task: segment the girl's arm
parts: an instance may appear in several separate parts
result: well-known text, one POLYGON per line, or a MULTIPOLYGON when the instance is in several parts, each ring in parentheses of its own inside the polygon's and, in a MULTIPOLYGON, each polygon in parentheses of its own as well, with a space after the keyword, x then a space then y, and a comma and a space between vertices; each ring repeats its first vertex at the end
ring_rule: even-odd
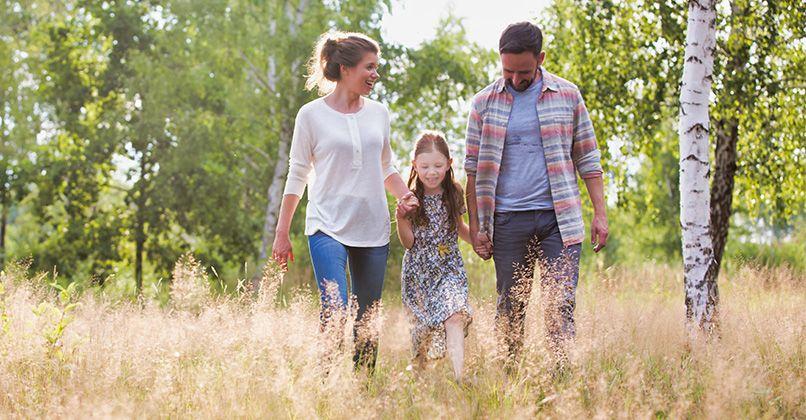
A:
POLYGON ((411 249, 414 243, 414 235, 412 226, 412 222, 406 217, 396 212, 397 227, 397 231, 399 239, 402 245, 407 249, 411 249))
POLYGON ((456 195, 455 199, 457 204, 461 208, 455 218, 456 220, 456 226, 459 237, 472 245, 473 243, 472 237, 470 232, 470 228, 464 220, 463 214, 467 212, 467 208, 464 204, 464 194, 461 185, 455 182, 456 195))
POLYGON ((462 215, 458 215, 456 219, 456 225, 459 237, 463 240, 473 245, 473 242, 470 234, 470 230, 468 225, 463 219, 462 215))

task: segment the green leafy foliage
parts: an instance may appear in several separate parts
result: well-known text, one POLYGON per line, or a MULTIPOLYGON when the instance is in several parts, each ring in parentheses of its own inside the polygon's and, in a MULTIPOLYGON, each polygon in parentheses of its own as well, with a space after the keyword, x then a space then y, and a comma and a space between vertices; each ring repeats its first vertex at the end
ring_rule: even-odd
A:
MULTIPOLYGON (((372 96, 388 105, 393 113, 392 142, 405 178, 415 134, 427 128, 446 132, 457 168, 461 167, 467 107, 471 96, 498 76, 498 55, 469 41, 461 19, 449 15, 439 23, 435 37, 413 48, 384 41, 379 23, 391 1, 228 0, 104 1, 71 0, 66 2, 0 1, 0 226, 0 264, 33 256, 32 272, 62 271, 64 285, 76 280, 127 295, 142 289, 164 297, 176 259, 190 251, 230 290, 256 273, 266 207, 281 197, 266 197, 276 165, 285 165, 288 157, 277 154, 282 141, 287 141, 298 108, 316 95, 303 89, 305 63, 318 36, 327 30, 362 31, 381 41, 381 80, 372 96)), ((556 0, 543 17, 547 68, 580 85, 598 133, 613 209, 609 212, 614 230, 604 263, 674 258, 679 251, 675 118, 685 19, 683 1, 631 2, 556 0)), ((745 230, 760 224, 785 238, 801 222, 804 208, 803 145, 803 10, 795 1, 721 2, 714 115, 717 120, 736 121, 740 130, 734 207, 745 230)), ((309 281, 302 205, 291 227, 298 261, 289 276, 309 281)), ((393 236, 388 278, 396 278, 403 249, 393 236)))
MULTIPOLYGON (((615 201, 618 222, 613 231, 614 242, 608 251, 611 262, 645 258, 675 258, 679 253, 679 211, 676 125, 678 110, 676 93, 682 72, 687 2, 677 0, 620 2, 595 0, 555 0, 542 20, 546 36, 547 66, 579 85, 591 114, 603 154, 603 163, 608 174, 608 191, 615 201), (629 248, 617 248, 629 242, 629 248)), ((806 144, 803 140, 804 120, 796 116, 804 101, 804 11, 797 1, 758 1, 732 0, 719 2, 713 90, 711 145, 732 123, 737 126, 737 150, 733 212, 741 215, 741 220, 759 226, 775 226, 780 239, 786 238, 801 221, 806 203, 806 184, 801 170, 806 144)), ((721 168, 712 166, 712 174, 721 168)))

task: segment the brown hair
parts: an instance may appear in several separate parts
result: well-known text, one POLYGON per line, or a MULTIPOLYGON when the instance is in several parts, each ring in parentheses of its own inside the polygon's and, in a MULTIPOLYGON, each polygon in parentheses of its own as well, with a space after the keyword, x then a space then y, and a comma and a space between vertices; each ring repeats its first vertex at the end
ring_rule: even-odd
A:
MULTIPOLYGON (((443 189, 442 200, 451 216, 449 221, 451 230, 456 229, 456 220, 464 211, 464 197, 461 186, 454 179, 453 168, 449 167, 442 184, 443 189)), ((450 160, 449 148, 446 139, 442 133, 434 131, 424 131, 420 135, 415 145, 414 158, 423 153, 438 151, 444 155, 446 159, 450 160)), ((415 225, 423 226, 428 223, 428 219, 425 213, 423 202, 425 193, 425 188, 418 176, 415 165, 412 165, 408 186, 413 191, 421 204, 411 217, 412 220, 415 225)))
POLYGON ((341 79, 340 66, 353 67, 357 66, 366 53, 372 53, 379 54, 380 50, 378 43, 366 35, 359 33, 330 32, 321 34, 308 63, 308 72, 305 86, 307 90, 312 90, 316 87, 321 95, 329 93, 333 88, 334 83, 341 79))
POLYGON ((532 52, 535 56, 539 55, 542 50, 542 43, 543 39, 542 32, 539 27, 529 22, 521 22, 510 24, 504 31, 501 36, 499 42, 499 53, 510 53, 519 54, 527 51, 532 52))

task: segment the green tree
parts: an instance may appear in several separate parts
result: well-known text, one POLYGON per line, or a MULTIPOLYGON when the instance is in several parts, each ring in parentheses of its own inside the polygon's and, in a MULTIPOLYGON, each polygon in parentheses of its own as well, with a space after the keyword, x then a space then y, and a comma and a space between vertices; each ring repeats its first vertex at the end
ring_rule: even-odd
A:
POLYGON ((35 174, 35 142, 40 122, 35 109, 35 101, 36 87, 32 80, 36 62, 31 59, 29 46, 30 34, 30 17, 22 7, 16 7, 8 2, 3 2, 0 8, 0 31, 0 68, 4 69, 0 75, 0 269, 7 259, 7 234, 11 213, 28 193, 28 185, 35 174))
MULTIPOLYGON (((719 263, 727 238, 730 215, 738 210, 749 220, 762 219, 769 225, 791 226, 803 212, 806 199, 802 167, 804 122, 796 115, 803 102, 803 44, 804 12, 796 1, 726 1, 717 3, 717 42, 713 83, 715 100, 711 107, 714 162, 711 181, 712 240, 715 248, 715 260, 719 263)), ((682 73, 685 1, 669 0, 657 2, 620 2, 600 0, 555 0, 543 20, 547 39, 548 67, 556 66, 582 89, 603 149, 605 167, 614 184, 620 209, 627 210, 642 202, 647 211, 637 217, 657 225, 661 233, 677 230, 678 209, 674 201, 646 201, 648 185, 669 185, 676 191, 678 180, 674 171, 647 169, 658 162, 658 151, 667 148, 659 143, 673 141, 670 130, 678 109, 676 90, 682 73), (661 216, 646 220, 649 214, 661 216)), ((679 246, 680 235, 659 236, 669 241, 661 248, 672 250, 679 246)))
POLYGON ((764 217, 774 226, 790 225, 802 214, 806 203, 803 157, 806 147, 803 136, 806 126, 798 110, 803 108, 805 101, 806 52, 803 47, 806 14, 800 2, 771 0, 760 2, 732 0, 723 4, 725 13, 721 16, 718 29, 722 36, 718 39, 715 84, 716 103, 713 114, 715 148, 714 172, 711 185, 711 231, 716 269, 711 272, 713 280, 717 276, 727 242, 731 214, 738 210, 751 217, 764 217), (733 195, 744 198, 734 206, 733 195))
POLYGON ((64 272, 76 274, 80 271, 103 278, 113 261, 118 259, 117 249, 114 245, 119 234, 119 223, 98 205, 100 193, 108 183, 114 144, 101 134, 107 129, 102 117, 109 104, 114 102, 114 91, 104 77, 109 67, 104 55, 113 40, 94 31, 96 22, 91 14, 79 3, 55 5, 36 3, 27 6, 41 13, 33 21, 37 27, 31 36, 37 46, 38 71, 34 80, 37 86, 37 106, 42 109, 42 119, 53 129, 43 133, 41 151, 36 162, 40 170, 36 179, 34 209, 40 224, 41 242, 35 252, 37 267, 49 269, 55 267, 64 272))
MULTIPOLYGON (((230 89, 237 90, 244 81, 242 68, 227 60, 226 47, 205 31, 206 27, 225 13, 224 4, 214 4, 199 8, 188 2, 179 1, 155 6, 123 3, 98 11, 110 32, 138 45, 118 56, 120 81, 119 105, 114 119, 118 122, 114 135, 118 154, 128 161, 125 221, 134 243, 135 286, 138 291, 142 289, 146 258, 151 264, 156 276, 167 277, 176 259, 185 251, 198 251, 212 263, 249 256, 253 253, 253 213, 243 210, 254 198, 242 187, 250 175, 239 168, 243 162, 237 157, 245 140, 233 122, 241 109, 233 110, 229 99, 230 89)), ((241 117, 258 121, 261 117, 254 109, 241 117)))
MULTIPOLYGON (((258 257, 259 265, 264 263, 273 238, 288 165, 287 160, 294 118, 299 108, 315 96, 303 89, 306 63, 317 37, 328 30, 361 31, 379 39, 379 23, 383 12, 388 5, 388 1, 354 1, 328 2, 307 0, 262 2, 232 1, 221 12, 222 19, 211 19, 201 30, 207 42, 216 44, 227 57, 221 62, 234 63, 241 67, 240 85, 234 88, 234 98, 242 102, 230 101, 231 110, 246 111, 234 118, 244 137, 235 151, 246 164, 244 182, 264 181, 265 192, 261 201, 264 205, 258 257)), ((254 185, 249 185, 250 192, 254 190, 254 185)))

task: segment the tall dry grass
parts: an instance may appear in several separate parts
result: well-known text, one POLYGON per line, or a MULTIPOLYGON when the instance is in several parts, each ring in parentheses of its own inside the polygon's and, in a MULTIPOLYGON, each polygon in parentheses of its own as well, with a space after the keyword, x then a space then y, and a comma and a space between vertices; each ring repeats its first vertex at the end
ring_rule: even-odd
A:
POLYGON ((496 356, 493 329, 494 301, 474 299, 475 317, 467 343, 466 383, 455 384, 446 360, 421 374, 406 370, 410 355, 408 322, 398 302, 386 302, 383 311, 380 357, 374 377, 353 370, 350 348, 326 365, 323 361, 316 296, 301 291, 283 306, 272 301, 280 278, 269 272, 256 299, 244 293, 227 297, 211 295, 199 264, 190 258, 178 264, 168 306, 161 306, 155 301, 122 302, 87 293, 82 296, 69 289, 56 293, 44 285, 46 274, 32 280, 18 267, 7 267, 0 282, 0 417, 195 417, 212 418, 249 417, 295 418, 570 417, 806 418, 804 398, 804 336, 806 297, 803 278, 785 269, 763 270, 746 267, 722 277, 722 336, 710 344, 689 336, 683 322, 683 299, 680 271, 664 266, 606 270, 584 279, 578 292, 577 339, 571 355, 571 369, 558 374, 545 350, 538 286, 530 303, 524 362, 513 372, 506 374, 496 356))

